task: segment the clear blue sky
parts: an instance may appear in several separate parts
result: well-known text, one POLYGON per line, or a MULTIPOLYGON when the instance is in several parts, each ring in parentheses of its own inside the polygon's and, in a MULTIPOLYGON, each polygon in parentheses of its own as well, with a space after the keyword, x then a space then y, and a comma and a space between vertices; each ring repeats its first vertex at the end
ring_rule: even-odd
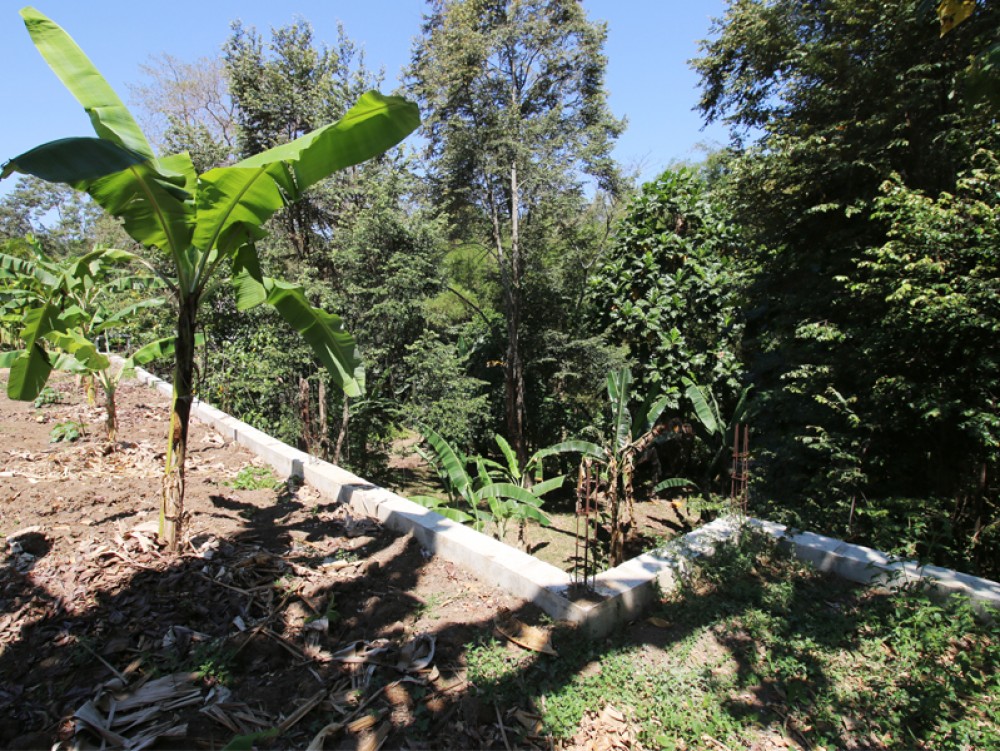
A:
MULTIPOLYGON (((264 33, 302 17, 313 25, 316 41, 334 44, 338 19, 344 23, 348 36, 365 49, 367 65, 374 69, 385 66, 387 90, 396 86, 399 71, 409 62, 412 39, 418 35, 425 6, 421 0, 180 0, 152 5, 133 0, 38 0, 35 6, 69 32, 122 97, 128 101, 128 85, 141 81, 140 65, 161 52, 186 61, 217 54, 228 35, 231 21, 238 19, 264 33)), ((692 110, 697 101, 697 78, 686 62, 698 53, 697 42, 709 35, 710 17, 722 15, 725 0, 583 0, 590 19, 608 22, 608 85, 612 111, 628 118, 628 130, 619 140, 614 155, 623 164, 640 168, 642 179, 650 179, 674 160, 698 160, 697 144, 704 142, 721 145, 726 134, 718 125, 702 131, 700 116, 692 110)), ((23 3, 0 0, 0 46, 5 74, 0 81, 0 94, 4 103, 0 129, 0 161, 4 161, 43 142, 68 136, 93 134, 88 119, 34 49, 17 12, 23 3)), ((0 183, 0 193, 7 193, 15 178, 0 183)))

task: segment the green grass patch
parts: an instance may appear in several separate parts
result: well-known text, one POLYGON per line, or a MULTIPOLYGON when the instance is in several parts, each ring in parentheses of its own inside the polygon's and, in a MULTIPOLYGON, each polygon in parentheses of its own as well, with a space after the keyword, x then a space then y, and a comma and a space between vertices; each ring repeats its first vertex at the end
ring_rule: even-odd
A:
POLYGON ((283 482, 276 477, 270 467, 245 466, 234 477, 223 484, 228 487, 239 490, 257 490, 261 489, 276 490, 283 486, 283 482))
POLYGON ((742 543, 724 545, 713 558, 700 561, 682 587, 665 597, 646 622, 608 642, 588 643, 571 633, 555 634, 558 657, 520 654, 492 641, 469 647, 468 678, 488 700, 525 704, 542 715, 546 730, 558 737, 572 737, 587 710, 599 711, 608 703, 632 718, 641 742, 648 748, 683 749, 711 747, 714 741, 732 748, 745 748, 767 738, 784 737, 792 746, 830 750, 841 748, 896 749, 900 751, 1000 748, 1000 625, 977 622, 970 604, 963 599, 937 600, 912 586, 893 593, 861 587, 814 571, 784 554, 770 539, 747 532, 742 543))

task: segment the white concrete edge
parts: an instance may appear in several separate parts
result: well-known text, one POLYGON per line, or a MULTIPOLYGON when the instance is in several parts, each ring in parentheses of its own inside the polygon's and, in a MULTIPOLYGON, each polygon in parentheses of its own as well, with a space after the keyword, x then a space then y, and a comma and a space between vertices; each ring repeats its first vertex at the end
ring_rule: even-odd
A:
MULTIPOLYGON (((595 590, 606 598, 597 603, 575 603, 565 596, 573 581, 566 572, 356 476, 346 470, 287 445, 196 398, 191 414, 270 464, 281 476, 298 476, 323 495, 381 521, 395 531, 413 534, 424 548, 467 569, 485 581, 533 603, 553 618, 578 624, 592 637, 604 636, 623 623, 639 617, 659 591, 666 592, 675 588, 694 557, 713 554, 716 545, 737 535, 742 525, 736 517, 722 517, 654 551, 645 553, 595 577, 595 590)), ((962 593, 978 603, 1000 607, 1000 584, 946 569, 897 561, 877 551, 807 532, 795 533, 782 525, 747 517, 748 524, 790 544, 796 556, 823 570, 857 582, 890 584, 919 579, 930 580, 939 590, 962 593)), ((170 396, 171 385, 137 366, 137 379, 170 396)))
POLYGON ((1000 583, 932 565, 922 565, 916 561, 899 559, 873 549, 817 534, 792 529, 784 525, 748 517, 748 524, 790 545, 795 556, 822 571, 830 572, 848 580, 866 584, 874 584, 892 589, 909 584, 920 583, 942 594, 959 594, 969 598, 980 613, 985 614, 987 608, 1000 609, 1000 583))

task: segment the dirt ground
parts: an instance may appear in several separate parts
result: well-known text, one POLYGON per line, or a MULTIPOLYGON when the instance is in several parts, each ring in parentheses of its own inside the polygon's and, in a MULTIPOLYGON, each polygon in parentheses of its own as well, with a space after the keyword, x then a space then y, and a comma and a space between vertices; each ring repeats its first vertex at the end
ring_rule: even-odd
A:
POLYGON ((89 406, 72 378, 55 379, 60 402, 38 406, 0 398, 0 524, 4 556, 0 570, 0 748, 100 747, 221 748, 235 737, 280 728, 279 737, 257 743, 276 748, 326 747, 503 748, 502 734, 492 706, 479 707, 464 677, 463 647, 491 630, 495 618, 514 614, 529 621, 539 615, 519 601, 420 549, 419 545, 318 496, 310 487, 243 490, 228 486, 255 458, 194 421, 187 468, 186 537, 180 556, 168 556, 155 542, 167 417, 166 399, 133 381, 120 388, 118 445, 103 440, 103 410, 89 406), (49 441, 68 426, 83 434, 76 441, 49 441))

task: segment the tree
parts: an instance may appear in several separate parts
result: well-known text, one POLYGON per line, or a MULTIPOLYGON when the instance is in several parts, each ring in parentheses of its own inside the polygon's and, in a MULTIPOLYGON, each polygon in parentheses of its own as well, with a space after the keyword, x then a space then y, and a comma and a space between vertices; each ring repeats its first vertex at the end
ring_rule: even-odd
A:
POLYGON ((205 56, 189 64, 167 53, 151 56, 141 69, 146 79, 144 83, 130 87, 131 98, 145 113, 145 131, 156 146, 169 152, 188 150, 197 171, 202 172, 237 160, 237 127, 233 101, 229 94, 225 69, 222 60, 205 56))
MULTIPOLYGON (((369 72, 342 25, 338 27, 338 42, 335 48, 314 44, 312 28, 308 22, 302 20, 273 30, 268 44, 254 28, 235 23, 223 51, 223 65, 234 107, 238 154, 246 157, 291 141, 341 116, 364 92, 378 85, 378 77, 369 72)), ((318 185, 308 196, 282 210, 275 218, 277 239, 286 245, 297 265, 307 263, 318 268, 327 282, 333 274, 322 252, 331 238, 331 230, 341 226, 357 207, 343 184, 352 182, 344 174, 318 185)))
MULTIPOLYGON (((37 48, 65 85, 87 110, 99 138, 69 138, 44 144, 5 163, 1 178, 17 171, 84 190, 109 213, 122 218, 126 231, 145 248, 158 253, 170 270, 163 278, 178 304, 172 410, 161 518, 161 534, 175 550, 183 518, 184 470, 193 386, 194 344, 201 302, 211 278, 226 264, 230 268, 240 310, 268 302, 306 339, 315 353, 347 393, 360 394, 363 376, 352 338, 343 329, 339 318, 311 306, 300 287, 262 275, 254 243, 262 236, 261 225, 285 204, 298 200, 306 189, 334 172, 374 156, 399 142, 420 124, 416 107, 400 98, 368 92, 341 120, 233 165, 197 175, 189 155, 183 153, 158 159, 131 114, 72 39, 57 25, 30 7, 20 13, 37 48)), ((52 368, 43 350, 29 345, 32 361, 28 376, 13 392, 26 399, 39 375, 52 368)))
POLYGON ((531 243, 531 225, 551 196, 577 191, 582 174, 591 175, 603 189, 616 188, 617 170, 609 155, 612 143, 624 126, 609 114, 603 85, 605 26, 588 21, 581 5, 573 0, 435 0, 414 51, 408 82, 425 110, 428 166, 434 200, 455 222, 463 239, 476 242, 491 256, 498 275, 506 338, 503 356, 505 421, 511 445, 522 466, 528 459, 524 337, 526 260, 542 251, 531 243))
POLYGON ((743 369, 740 354, 741 319, 737 302, 742 282, 739 253, 741 249, 739 235, 720 198, 714 195, 706 181, 692 168, 665 171, 656 181, 644 185, 615 229, 612 246, 590 278, 588 292, 600 326, 612 340, 626 343, 644 390, 675 391, 685 376, 709 388, 729 405, 734 403, 743 369))
MULTIPOLYGON (((949 506, 956 515, 981 465, 972 443, 951 444, 963 457, 959 462, 936 438, 960 435, 954 415, 919 414, 921 405, 934 400, 935 386, 908 403, 879 386, 898 377, 898 360, 888 354, 895 344, 922 338, 919 316, 887 315, 886 302, 851 284, 867 279, 871 252, 887 245, 892 221, 879 204, 884 182, 893 178, 908 191, 934 197, 951 194, 980 151, 995 151, 1000 144, 995 112, 985 102, 968 98, 963 81, 969 60, 994 43, 1000 8, 988 3, 941 38, 936 19, 912 2, 734 0, 695 65, 702 78, 701 109, 707 118, 728 121, 737 137, 756 136, 759 140, 732 162, 728 193, 736 218, 746 232, 754 272, 746 292, 747 327, 743 347, 754 387, 757 498, 779 500, 778 509, 839 535, 868 535, 868 541, 881 543, 912 534, 924 554, 934 532, 916 522, 924 508, 949 506), (920 500, 904 495, 915 489, 920 500)), ((940 373, 932 380, 963 386, 947 400, 979 405, 972 362, 952 359, 942 339, 927 338, 915 366, 940 373)), ((975 531, 955 526, 949 545, 975 531)))

